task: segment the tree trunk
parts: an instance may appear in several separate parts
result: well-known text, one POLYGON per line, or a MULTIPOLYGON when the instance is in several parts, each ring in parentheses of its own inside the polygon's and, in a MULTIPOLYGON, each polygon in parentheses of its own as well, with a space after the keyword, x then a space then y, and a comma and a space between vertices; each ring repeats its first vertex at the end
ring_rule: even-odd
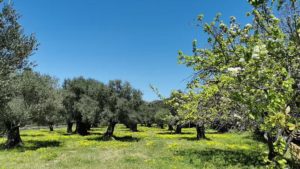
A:
POLYGON ((277 153, 276 153, 274 148, 273 139, 272 137, 268 132, 267 137, 267 142, 269 151, 268 158, 270 161, 274 161, 274 159, 277 155, 277 153))
POLYGON ((13 148, 18 146, 22 146, 23 145, 20 135, 19 127, 17 126, 18 127, 13 127, 9 129, 8 128, 7 138, 6 147, 9 148, 13 148))
POLYGON ((223 125, 218 128, 218 132, 221 133, 225 133, 229 132, 229 128, 227 124, 226 124, 224 125, 223 125))
POLYGON ((175 135, 176 134, 182 134, 182 127, 179 123, 179 125, 176 125, 175 135))
POLYGON ((114 122, 109 122, 109 123, 106 133, 104 135, 104 139, 111 139, 113 136, 114 131, 115 127, 115 125, 118 123, 114 122))
POLYGON ((197 125, 196 128, 197 134, 197 138, 198 140, 205 139, 206 138, 205 133, 205 129, 204 125, 197 125))
POLYGON ((168 129, 169 131, 173 131, 174 129, 172 125, 168 125, 168 129))
POLYGON ((152 124, 151 123, 147 123, 146 126, 148 127, 152 127, 152 124))
POLYGON ((79 133, 77 132, 78 130, 78 124, 76 123, 75 129, 74 133, 79 133))
POLYGON ((92 126, 90 123, 85 123, 86 125, 87 130, 90 131, 92 126))
POLYGON ((130 124, 130 130, 133 132, 137 132, 138 131, 137 127, 137 123, 134 123, 130 124))
POLYGON ((78 134, 83 136, 88 135, 87 126, 86 124, 80 121, 78 121, 76 127, 77 128, 77 132, 78 134))
POLYGON ((53 124, 49 124, 49 128, 50 132, 54 131, 53 124))
POLYGON ((127 127, 125 128, 131 129, 131 124, 125 123, 123 124, 127 127))
POLYGON ((182 134, 182 129, 181 125, 177 125, 176 127, 175 134, 182 134))
POLYGON ((72 134, 72 131, 73 123, 69 121, 67 123, 67 132, 68 134, 72 134))
POLYGON ((165 124, 161 123, 157 125, 162 129, 164 129, 164 125, 165 124))

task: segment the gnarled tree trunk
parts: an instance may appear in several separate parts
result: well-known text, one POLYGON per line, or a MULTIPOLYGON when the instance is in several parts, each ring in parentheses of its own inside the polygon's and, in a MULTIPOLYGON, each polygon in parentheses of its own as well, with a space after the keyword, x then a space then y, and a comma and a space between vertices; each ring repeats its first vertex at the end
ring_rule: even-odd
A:
POLYGON ((22 146, 23 145, 20 135, 19 126, 14 126, 16 127, 12 127, 8 128, 7 138, 6 147, 9 148, 13 148, 18 146, 22 146))
POLYGON ((110 122, 109 123, 106 133, 104 135, 104 139, 111 139, 113 136, 114 131, 115 127, 115 126, 117 123, 112 121, 110 122))
POLYGON ((225 133, 229 132, 229 125, 227 124, 223 125, 222 125, 218 128, 218 132, 221 133, 225 133))
POLYGON ((147 123, 146 126, 147 127, 152 127, 152 124, 151 123, 147 123))
POLYGON ((133 132, 137 132, 138 131, 137 127, 137 123, 133 123, 129 125, 130 130, 133 132))
POLYGON ((53 123, 49 123, 49 128, 50 132, 54 131, 53 123))
POLYGON ((164 124, 163 123, 159 123, 158 126, 162 129, 164 129, 164 124))
POLYGON ((86 125, 87 130, 90 131, 92 126, 90 123, 85 123, 86 125))
POLYGON ((130 129, 130 127, 131 127, 129 123, 125 123, 123 124, 127 127, 126 128, 130 129))
POLYGON ((68 121, 67 124, 67 132, 68 134, 72 134, 72 130, 73 124, 71 121, 68 121))
POLYGON ((169 131, 173 131, 174 129, 172 125, 168 125, 168 129, 169 131))
POLYGON ((196 127, 197 134, 197 138, 198 140, 205 139, 206 138, 205 133, 205 126, 203 125, 197 124, 196 127))
POLYGON ((78 134, 83 136, 88 135, 87 126, 86 124, 80 121, 79 120, 76 124, 77 134, 78 132, 78 134))
POLYGON ((182 128, 181 124, 180 124, 176 125, 175 135, 176 134, 182 134, 182 128))

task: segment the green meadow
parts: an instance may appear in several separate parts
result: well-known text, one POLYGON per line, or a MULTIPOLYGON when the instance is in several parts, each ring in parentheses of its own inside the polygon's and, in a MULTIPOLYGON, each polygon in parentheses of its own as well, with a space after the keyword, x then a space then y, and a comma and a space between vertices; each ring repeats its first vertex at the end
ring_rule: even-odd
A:
MULTIPOLYGON (((218 169, 265 168, 261 158, 261 153, 267 150, 265 144, 253 139, 252 135, 248 133, 234 133, 220 134, 210 130, 207 133, 207 140, 203 140, 199 141, 195 139, 196 133, 195 129, 183 129, 183 134, 176 135, 164 129, 154 128, 150 128, 139 126, 139 132, 131 132, 122 125, 118 125, 115 132, 113 140, 105 141, 102 138, 105 128, 92 129, 88 136, 71 135, 67 135, 65 128, 56 129, 53 133, 45 129, 37 130, 21 130, 21 136, 24 143, 23 147, 10 150, 0 149, 0 169, 64 169, 73 168, 84 169, 133 169, 186 169, 199 168, 218 169)), ((5 139, 0 137, 0 144, 4 147, 5 139)))

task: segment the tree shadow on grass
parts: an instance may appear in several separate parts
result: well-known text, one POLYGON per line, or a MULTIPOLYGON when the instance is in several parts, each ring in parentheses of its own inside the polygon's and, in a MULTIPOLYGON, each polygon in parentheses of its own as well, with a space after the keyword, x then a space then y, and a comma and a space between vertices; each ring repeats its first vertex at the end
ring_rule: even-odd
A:
POLYGON ((125 142, 139 142, 140 140, 140 138, 132 137, 133 136, 128 136, 120 137, 114 136, 114 139, 118 141, 125 142))
POLYGON ((57 141, 37 141, 29 140, 31 141, 26 141, 29 143, 33 145, 34 146, 28 147, 31 148, 33 150, 39 149, 40 148, 55 147, 59 147, 61 144, 61 142, 57 141))
MULTIPOLYGON (((99 135, 103 135, 103 132, 93 128, 94 129, 88 130, 88 132, 86 136, 99 135)), ((58 133, 56 134, 67 136, 76 135, 79 134, 74 131, 72 133, 68 133, 65 131, 55 131, 55 133, 58 133)))
POLYGON ((196 133, 190 132, 183 132, 179 134, 174 133, 176 132, 172 132, 168 131, 170 132, 160 132, 155 134, 164 135, 187 135, 194 134, 196 133))
POLYGON ((94 135, 99 136, 101 136, 105 133, 103 132, 92 132, 91 131, 90 136, 94 135))
POLYGON ((267 143, 267 141, 264 137, 264 136, 256 134, 251 134, 249 135, 244 137, 244 138, 257 141, 263 143, 267 143))
POLYGON ((21 134, 21 137, 41 137, 45 136, 45 134, 21 134))
POLYGON ((63 131, 59 130, 57 131, 53 131, 56 133, 60 135, 69 136, 75 134, 77 134, 73 132, 71 133, 67 133, 67 131, 63 131))
POLYGON ((187 150, 180 150, 175 152, 174 155, 179 156, 186 156, 190 158, 190 162, 193 163, 194 159, 196 162, 196 160, 201 159, 201 161, 206 162, 216 162, 216 160, 221 159, 225 161, 225 164, 222 163, 223 167, 230 166, 238 165, 239 164, 243 166, 264 166, 264 164, 262 160, 260 152, 253 151, 249 150, 248 151, 238 150, 224 150, 218 149, 198 150, 189 149, 187 150))
POLYGON ((42 141, 34 140, 30 140, 25 142, 24 141, 23 146, 19 146, 15 148, 9 149, 6 148, 5 145, 6 144, 1 144, 0 147, 0 151, 2 150, 16 150, 22 152, 30 150, 34 151, 41 148, 56 147, 57 147, 61 146, 61 142, 57 141, 42 141))
POLYGON ((227 134, 225 133, 224 133, 216 131, 209 131, 205 133, 208 134, 227 134))
POLYGON ((140 140, 140 138, 138 138, 130 136, 124 136, 122 137, 114 136, 110 139, 108 139, 103 136, 95 138, 87 138, 87 140, 98 141, 110 141, 114 140, 122 142, 139 142, 140 140))
POLYGON ((203 141, 201 140, 211 141, 211 139, 207 137, 199 140, 199 138, 198 140, 196 136, 194 137, 180 137, 178 138, 182 140, 193 141, 203 141))

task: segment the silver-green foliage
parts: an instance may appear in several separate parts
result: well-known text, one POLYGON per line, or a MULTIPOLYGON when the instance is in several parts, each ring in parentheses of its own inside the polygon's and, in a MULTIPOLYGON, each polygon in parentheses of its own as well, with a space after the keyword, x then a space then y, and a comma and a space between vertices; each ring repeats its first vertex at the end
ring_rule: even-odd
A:
MULTIPOLYGON (((0 0, 0 4, 3 5, 2 11, 0 11, 0 129, 4 130, 11 125, 11 120, 13 116, 8 109, 8 102, 16 102, 18 104, 23 105, 19 102, 23 99, 19 98, 11 100, 14 94, 13 82, 16 77, 17 72, 22 71, 22 69, 29 66, 28 58, 33 52, 37 47, 37 43, 35 37, 32 35, 25 35, 21 26, 18 22, 19 16, 16 12, 11 5, 2 4, 0 0)), ((24 111, 23 114, 26 114, 24 111)), ((22 114, 18 115, 22 116, 22 114)))

